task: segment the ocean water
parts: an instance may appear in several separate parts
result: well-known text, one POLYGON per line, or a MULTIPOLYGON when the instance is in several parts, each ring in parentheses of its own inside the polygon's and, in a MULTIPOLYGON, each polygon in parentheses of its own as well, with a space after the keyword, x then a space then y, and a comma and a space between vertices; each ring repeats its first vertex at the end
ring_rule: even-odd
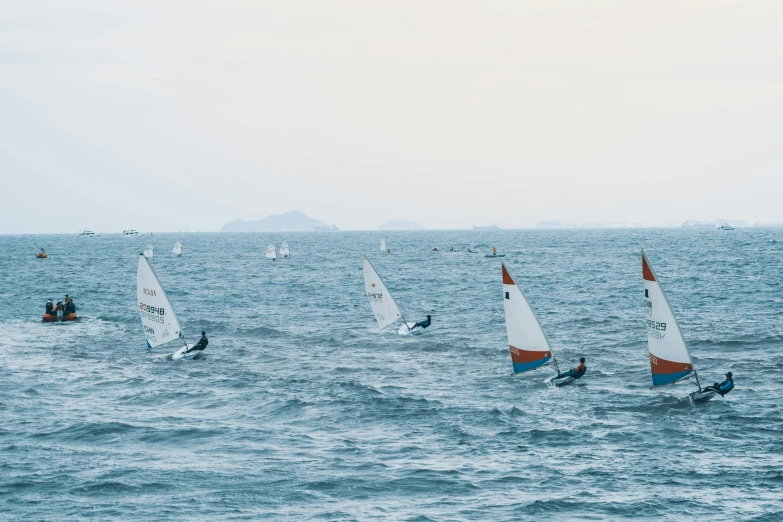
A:
POLYGON ((0 520, 122 519, 275 520, 783 520, 783 423, 779 390, 783 365, 783 229, 740 229, 730 232, 687 230, 564 230, 287 234, 156 234, 150 237, 1 236, 0 246, 0 520), (733 370, 737 387, 728 397, 697 405, 687 402, 688 383, 652 392, 644 324, 640 253, 644 247, 677 315, 704 385, 733 370), (493 244, 508 255, 504 259, 536 311, 563 368, 586 356, 589 373, 575 385, 554 389, 541 383, 554 371, 548 367, 514 377, 504 327, 500 261, 463 252, 468 246, 488 251, 493 244), (137 253, 149 241, 157 247, 152 263, 192 343, 205 328, 211 343, 201 359, 172 361, 164 356, 175 348, 147 352, 134 294, 137 253), (433 315, 433 325, 421 336, 398 337, 395 328, 379 332, 363 291, 361 254, 367 254, 410 321, 433 315), (82 320, 74 324, 41 324, 46 298, 57 300, 67 293, 73 296, 82 320), (275 262, 263 258, 266 245, 289 241, 293 257, 275 262), (169 252, 177 239, 184 244, 180 259, 169 252), (45 261, 34 258, 40 246, 51 254, 45 261), (381 254, 378 244, 383 236, 392 254, 381 254), (454 246, 460 253, 432 252, 454 246))

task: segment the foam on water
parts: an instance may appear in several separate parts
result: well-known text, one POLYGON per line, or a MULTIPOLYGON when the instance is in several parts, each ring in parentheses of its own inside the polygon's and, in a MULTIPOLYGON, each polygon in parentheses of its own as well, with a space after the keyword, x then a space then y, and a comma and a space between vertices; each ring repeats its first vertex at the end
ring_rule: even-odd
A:
POLYGON ((687 230, 583 230, 288 234, 155 234, 152 243, 166 245, 182 240, 185 252, 180 258, 163 250, 151 261, 192 343, 204 328, 211 342, 201 359, 172 361, 164 356, 175 349, 147 352, 135 302, 136 255, 151 238, 44 236, 0 236, 0 519, 96 519, 538 520, 550 518, 605 520, 773 520, 783 518, 780 435, 783 424, 777 391, 781 369, 783 230, 739 229, 730 233, 687 230), (703 384, 718 380, 727 369, 735 372, 737 388, 728 397, 695 406, 685 399, 689 384, 650 392, 639 251, 646 249, 681 324, 703 384), (513 377, 504 329, 499 260, 464 254, 433 253, 431 248, 465 250, 472 245, 497 245, 548 334, 561 367, 574 366, 579 356, 586 356, 589 373, 575 385, 554 389, 543 384, 551 368, 513 377), (366 252, 410 321, 432 314, 434 324, 421 336, 398 336, 394 327, 379 333, 363 292, 361 261, 366 252), (82 320, 73 324, 40 324, 45 299, 72 294, 82 320), (273 262, 264 257, 266 244, 290 243, 293 256, 273 262), (375 252, 383 236, 393 253, 375 252), (51 254, 45 261, 34 258, 40 246, 51 254))

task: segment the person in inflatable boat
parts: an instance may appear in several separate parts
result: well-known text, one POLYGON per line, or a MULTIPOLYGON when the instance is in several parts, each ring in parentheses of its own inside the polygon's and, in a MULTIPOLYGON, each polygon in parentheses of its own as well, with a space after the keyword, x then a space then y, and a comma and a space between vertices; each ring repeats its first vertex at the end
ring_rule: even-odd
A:
POLYGON ((49 299, 46 304, 45 313, 48 315, 56 315, 54 311, 54 307, 53 303, 51 299, 49 299))
POLYGON ((570 369, 566 372, 559 374, 557 378, 573 377, 575 379, 579 379, 586 373, 585 358, 583 357, 579 359, 580 364, 575 368, 570 369))
POLYGON ((726 378, 722 383, 715 383, 711 386, 705 387, 701 392, 714 391, 718 393, 723 396, 731 391, 734 387, 733 377, 732 372, 728 372, 725 374, 726 378))

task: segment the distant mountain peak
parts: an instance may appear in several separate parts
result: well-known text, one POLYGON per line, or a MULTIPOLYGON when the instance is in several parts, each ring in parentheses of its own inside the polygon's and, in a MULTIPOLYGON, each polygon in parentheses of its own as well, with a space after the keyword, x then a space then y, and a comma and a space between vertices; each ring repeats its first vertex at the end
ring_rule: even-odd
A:
POLYGON ((296 231, 311 231, 328 226, 322 221, 308 216, 302 212, 297 210, 294 210, 280 214, 271 215, 259 220, 253 220, 249 221, 241 220, 236 220, 226 224, 221 228, 221 232, 273 232, 296 231))

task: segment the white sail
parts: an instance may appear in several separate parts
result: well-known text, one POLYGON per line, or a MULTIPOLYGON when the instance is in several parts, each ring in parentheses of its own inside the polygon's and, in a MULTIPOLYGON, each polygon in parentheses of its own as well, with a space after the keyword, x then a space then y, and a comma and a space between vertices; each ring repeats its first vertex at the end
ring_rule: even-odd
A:
POLYGON ((275 248, 271 243, 267 248, 266 253, 266 257, 272 259, 276 259, 276 253, 275 248))
POLYGON ((182 246, 180 242, 176 242, 174 245, 172 252, 179 256, 180 255, 182 254, 182 246))
POLYGON ((137 298, 141 320, 149 349, 155 348, 181 338, 181 326, 167 297, 165 292, 145 256, 139 255, 137 272, 137 298))
POLYGON ((143 253, 144 257, 148 259, 152 259, 153 257, 153 246, 150 244, 148 244, 145 249, 143 253))
POLYGON ((290 253, 290 251, 288 245, 286 241, 284 241, 281 246, 279 252, 282 257, 288 257, 290 253))
POLYGON ((385 239, 382 239, 380 242, 380 251, 385 252, 386 252, 387 249, 385 239))
POLYGON ((520 288, 515 282, 503 263, 502 266, 502 275, 505 319, 507 335, 514 371, 518 373, 534 369, 546 364, 552 356, 551 348, 547 338, 535 314, 520 288))
POLYGON ((643 280, 645 296, 644 300, 646 317, 646 326, 653 385, 658 386, 673 383, 690 375, 693 371, 693 364, 678 323, 661 287, 644 253, 642 253, 643 280))
POLYGON ((364 259, 363 272, 365 286, 365 290, 372 310, 381 330, 392 324, 399 319, 404 318, 394 299, 386 287, 384 283, 365 255, 364 259))

